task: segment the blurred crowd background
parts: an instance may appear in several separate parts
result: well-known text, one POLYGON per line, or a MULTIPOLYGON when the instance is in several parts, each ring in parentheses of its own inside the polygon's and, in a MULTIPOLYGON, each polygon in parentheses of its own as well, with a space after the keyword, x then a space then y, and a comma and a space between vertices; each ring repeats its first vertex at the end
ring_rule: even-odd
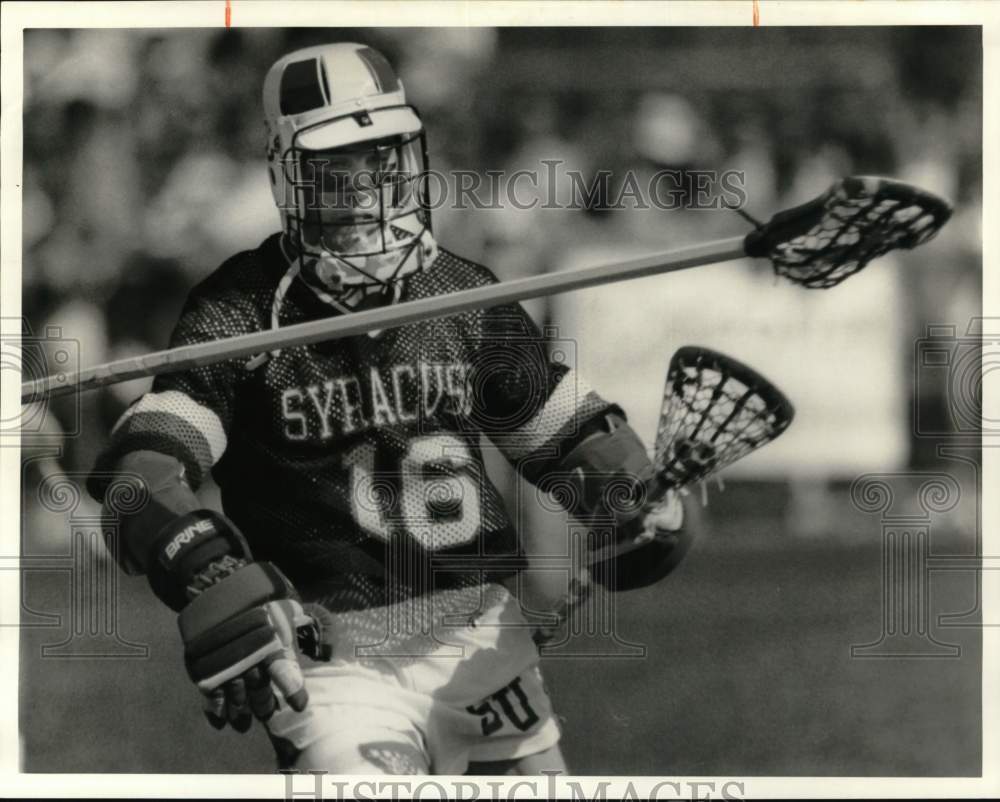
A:
MULTIPOLYGON (((743 233, 747 224, 731 212, 610 209, 625 174, 649 175, 658 168, 743 171, 749 212, 761 218, 819 194, 836 178, 850 174, 888 174, 942 194, 955 203, 954 219, 930 245, 887 262, 879 278, 858 277, 854 300, 823 309, 845 345, 844 363, 857 362, 859 313, 881 358, 864 369, 886 373, 891 391, 881 408, 893 446, 881 467, 878 449, 863 468, 892 470, 939 466, 938 441, 914 435, 915 406, 946 436, 953 430, 946 380, 914 383, 914 344, 931 324, 955 326, 960 336, 981 309, 982 84, 980 31, 959 27, 764 29, 653 28, 54 30, 26 31, 24 53, 23 315, 36 336, 51 325, 78 343, 82 367, 164 347, 187 291, 233 253, 256 245, 280 225, 267 183, 260 87, 270 63, 292 49, 330 41, 360 41, 385 52, 426 122, 431 167, 439 172, 541 169, 541 159, 556 159, 585 176, 611 171, 611 190, 588 208, 524 211, 441 208, 434 212, 434 230, 445 247, 490 266, 504 279, 743 233)), ((150 384, 135 381, 55 405, 39 437, 25 436, 26 488, 50 470, 87 471, 121 410, 150 384)), ((791 440, 796 459, 778 462, 774 504, 816 512, 830 497, 787 481, 804 465, 829 483, 853 478, 828 466, 839 434, 865 417, 864 387, 870 376, 845 372, 837 377, 839 391, 822 399, 835 417, 802 421, 803 432, 828 433, 823 448, 791 440)), ((560 299, 529 304, 537 322, 565 326, 585 340, 603 329, 583 305, 560 299)), ((658 393, 666 360, 655 331, 632 330, 600 352, 606 365, 618 350, 622 363, 656 346, 663 365, 641 379, 658 393)), ((711 318, 712 305, 746 306, 722 273, 707 295, 688 296, 677 319, 711 318)), ((738 354, 769 372, 807 357, 792 347, 798 332, 779 328, 767 352, 738 354)), ((25 491, 25 548, 44 550, 55 532, 25 491)), ((38 770, 50 770, 57 753, 46 750, 46 725, 28 725, 38 770)), ((757 293, 777 286, 765 265, 735 267, 757 293)), ((680 749, 680 762, 663 766, 702 773, 712 766, 680 749)), ((795 288, 784 310, 822 303, 795 288)), ((629 321, 633 310, 605 303, 598 314, 629 321)), ((796 534, 786 515, 767 512, 786 538, 796 534)), ((660 285, 663 296, 693 285, 680 276, 660 285)), ((650 773, 659 763, 635 763, 627 754, 618 761, 650 773)), ((974 673, 953 684, 975 697, 974 673)), ((617 382, 611 392, 627 403, 633 391, 617 382)), ((863 773, 868 765, 844 759, 839 765, 863 773)), ((974 527, 967 519, 959 534, 970 537, 974 527)))
MULTIPOLYGON (((539 199, 550 198, 543 159, 556 159, 589 179, 600 170, 611 171, 610 194, 591 207, 566 210, 456 209, 449 202, 433 214, 436 233, 444 246, 493 268, 503 278, 574 266, 589 249, 620 242, 623 255, 745 232, 746 224, 731 212, 610 209, 629 171, 647 178, 656 169, 739 170, 745 175, 746 210, 760 217, 815 196, 837 177, 858 172, 896 176, 942 194, 956 203, 956 217, 931 246, 906 256, 905 279, 894 288, 899 362, 912 361, 909 346, 930 322, 964 327, 980 308, 981 90, 978 41, 971 29, 462 29, 90 31, 38 30, 26 34, 24 115, 23 312, 36 332, 55 324, 78 343, 83 366, 164 347, 186 292, 231 254, 254 246, 279 226, 264 168, 260 86, 269 64, 291 49, 327 41, 360 40, 386 52, 426 122, 431 167, 439 172, 535 169, 542 175, 539 199)), ((84 399, 83 432, 65 442, 65 463, 83 470, 124 405, 145 388, 132 382, 84 399)), ((540 323, 559 323, 558 301, 530 305, 540 323)), ((924 443, 914 438, 905 460, 919 463, 924 443)), ((628 353, 643 346, 619 337, 615 346, 628 353)), ((904 397, 897 417, 905 423, 911 398, 904 397)), ((927 397, 923 406, 944 405, 944 398, 927 397)), ((563 200, 570 194, 564 182, 554 193, 563 200)))

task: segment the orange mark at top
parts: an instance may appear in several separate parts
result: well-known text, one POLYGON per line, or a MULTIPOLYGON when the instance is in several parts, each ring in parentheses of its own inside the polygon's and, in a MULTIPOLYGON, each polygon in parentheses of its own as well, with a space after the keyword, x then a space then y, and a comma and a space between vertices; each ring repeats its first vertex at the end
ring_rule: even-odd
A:
MULTIPOLYGON (((230 0, 226 0, 225 5, 225 10, 224 19, 226 28, 231 28, 231 4, 230 0)), ((755 4, 755 18, 756 16, 756 0, 754 0, 755 4)))
MULTIPOLYGON (((753 0, 753 26, 758 28, 759 24, 759 4, 758 0, 753 0)), ((227 1, 227 8, 228 6, 228 0, 227 1)))

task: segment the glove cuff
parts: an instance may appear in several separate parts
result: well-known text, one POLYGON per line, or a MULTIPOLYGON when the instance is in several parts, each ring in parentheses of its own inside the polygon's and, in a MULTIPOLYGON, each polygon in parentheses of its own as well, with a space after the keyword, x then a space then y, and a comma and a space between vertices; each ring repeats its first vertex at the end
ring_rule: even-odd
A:
POLYGON ((176 612, 187 606, 191 596, 215 579, 252 560, 248 544, 235 525, 222 515, 212 510, 200 509, 176 518, 161 530, 154 540, 147 575, 154 593, 176 612))

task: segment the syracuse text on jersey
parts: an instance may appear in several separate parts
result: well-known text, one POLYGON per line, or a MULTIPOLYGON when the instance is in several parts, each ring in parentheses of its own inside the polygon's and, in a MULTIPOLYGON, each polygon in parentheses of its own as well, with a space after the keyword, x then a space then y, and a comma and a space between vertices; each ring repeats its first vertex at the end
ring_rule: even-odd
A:
POLYGON ((441 412, 464 417, 471 411, 471 395, 468 384, 470 366, 464 362, 432 363, 421 361, 394 365, 390 368, 371 366, 368 373, 333 377, 321 383, 286 388, 281 394, 281 415, 285 422, 284 433, 289 440, 328 439, 337 435, 351 435, 379 426, 426 420, 441 412))

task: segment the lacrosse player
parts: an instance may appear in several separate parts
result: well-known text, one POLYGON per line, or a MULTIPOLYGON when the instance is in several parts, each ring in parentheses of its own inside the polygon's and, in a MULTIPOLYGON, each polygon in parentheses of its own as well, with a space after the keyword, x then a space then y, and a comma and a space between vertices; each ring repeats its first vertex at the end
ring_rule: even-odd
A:
MULTIPOLYGON (((646 586, 668 574, 688 548, 682 504, 657 474, 621 407, 598 396, 570 366, 549 358, 542 334, 519 305, 507 305, 163 375, 119 419, 88 486, 106 504, 110 473, 132 480, 148 502, 121 522, 113 552, 125 572, 146 575, 154 593, 178 614, 187 672, 204 696, 209 722, 246 732, 254 717, 264 722, 282 767, 338 773, 538 773, 543 769, 564 770, 558 726, 538 668, 539 652, 512 586, 526 564, 523 544, 483 467, 481 434, 529 481, 543 489, 556 487, 569 513, 581 522, 611 521, 616 541, 629 545, 627 556, 597 550, 588 577, 614 590, 646 586), (210 472, 220 487, 224 514, 204 508, 194 493, 210 472)), ((365 45, 340 43, 299 50, 277 61, 264 82, 268 173, 283 228, 255 248, 233 256, 191 292, 172 337, 171 347, 266 330, 496 283, 493 273, 444 249, 431 233, 424 126, 385 57, 365 45)))

